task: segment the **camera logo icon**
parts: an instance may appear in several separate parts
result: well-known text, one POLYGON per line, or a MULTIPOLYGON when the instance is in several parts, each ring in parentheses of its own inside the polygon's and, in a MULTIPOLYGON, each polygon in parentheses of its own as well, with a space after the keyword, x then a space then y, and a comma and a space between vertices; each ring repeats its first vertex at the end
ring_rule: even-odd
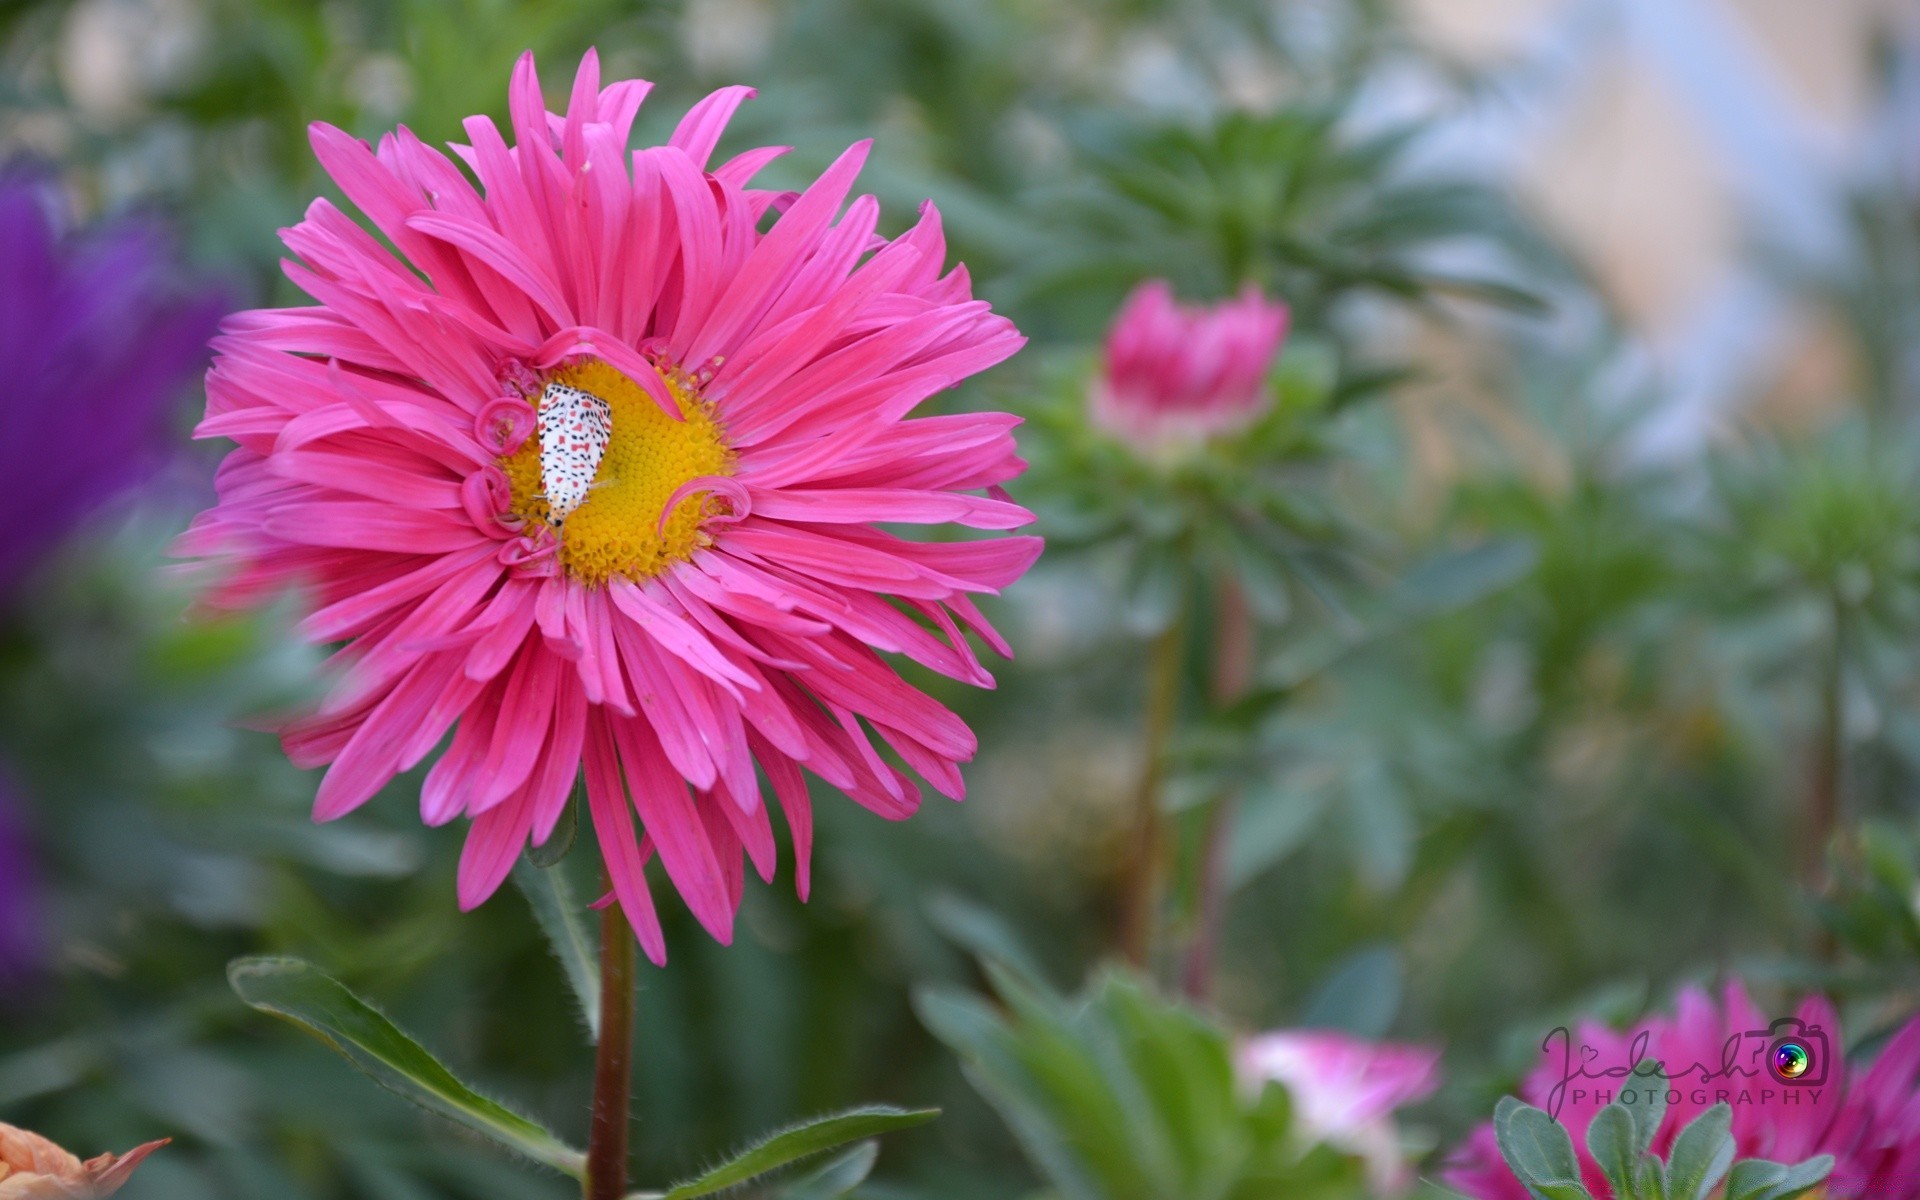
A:
POLYGON ((1799 1018, 1788 1017, 1773 1020, 1767 1029, 1747 1032, 1743 1037, 1761 1040, 1763 1061, 1773 1079, 1783 1084, 1805 1086, 1821 1086, 1827 1081, 1829 1054, 1827 1035, 1821 1026, 1808 1024, 1799 1018))

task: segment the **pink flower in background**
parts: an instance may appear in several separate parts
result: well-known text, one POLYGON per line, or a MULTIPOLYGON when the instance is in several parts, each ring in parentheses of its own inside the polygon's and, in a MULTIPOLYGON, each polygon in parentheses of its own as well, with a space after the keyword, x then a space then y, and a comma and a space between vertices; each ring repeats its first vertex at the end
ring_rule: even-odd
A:
POLYGON ((481 115, 449 159, 403 128, 370 147, 331 126, 313 126, 312 145, 334 181, 405 257, 403 262, 323 198, 283 237, 295 256, 286 271, 319 305, 239 314, 218 338, 202 435, 239 442, 218 473, 219 502, 185 535, 183 550, 231 565, 216 603, 252 605, 297 582, 314 589, 305 635, 340 646, 337 679, 318 711, 281 731, 297 764, 330 767, 316 797, 316 818, 340 818, 454 736, 426 776, 419 801, 428 824, 471 819, 457 890, 464 908, 494 893, 525 846, 552 834, 584 766, 590 815, 618 898, 651 959, 664 962, 665 944, 643 872, 652 857, 713 936, 729 941, 747 864, 770 880, 776 844, 756 764, 793 830, 799 891, 807 893, 812 820, 802 766, 889 820, 911 815, 921 792, 882 747, 943 794, 959 798, 976 739, 955 713, 901 679, 881 651, 977 686, 993 685, 964 631, 1008 653, 975 604, 1019 578, 1041 550, 1037 537, 920 541, 880 529, 881 522, 1010 530, 1032 520, 999 489, 1023 469, 1004 413, 909 417, 927 398, 1012 355, 1024 339, 971 293, 964 268, 945 273, 941 220, 931 204, 899 239, 878 238, 875 198, 847 199, 869 146, 856 144, 798 195, 748 186, 782 148, 754 149, 712 166, 714 145, 749 88, 727 87, 693 107, 664 146, 626 149, 647 82, 600 83, 597 56, 582 61, 564 115, 547 112, 530 54, 519 62, 509 92, 514 147, 481 115))
POLYGON ((1293 1100, 1296 1121, 1310 1140, 1327 1142, 1364 1158, 1375 1191, 1399 1192, 1412 1183, 1412 1173, 1401 1146, 1392 1113, 1431 1094, 1439 1085, 1439 1051, 1421 1046, 1371 1042, 1340 1033, 1322 1030, 1275 1031, 1246 1040, 1239 1049, 1240 1076, 1258 1088, 1270 1081, 1284 1085, 1293 1100))
POLYGON ((1091 396, 1092 415, 1098 425, 1144 451, 1160 451, 1246 428, 1259 418, 1271 400, 1266 377, 1285 339, 1289 323, 1288 309, 1249 287, 1237 299, 1209 307, 1184 307, 1175 301, 1170 283, 1158 279, 1139 285, 1124 304, 1107 339, 1105 359, 1091 396))
MULTIPOLYGON (((1636 1086, 1638 1080, 1588 1077, 1634 1065, 1644 1074, 1657 1062, 1670 1077, 1668 1112, 1652 1145, 1664 1156, 1680 1129, 1715 1102, 1730 1103, 1738 1155, 1794 1163, 1822 1154, 1833 1154, 1837 1163, 1824 1189, 1827 1197, 1920 1200, 1920 1016, 1907 1023, 1864 1069, 1846 1063, 1839 1024, 1830 1003, 1816 996, 1802 1002, 1795 1016, 1810 1030, 1816 1027, 1825 1035, 1802 1082, 1782 1083, 1764 1061, 1769 1042, 1747 1034, 1770 1029, 1771 1019, 1754 1005, 1739 982, 1728 983, 1718 1004, 1702 988, 1689 988, 1680 995, 1673 1016, 1657 1016, 1623 1033, 1586 1021, 1573 1031, 1565 1050, 1556 1039, 1521 1087, 1521 1098, 1556 1115, 1573 1136, 1587 1187, 1598 1197, 1611 1194, 1585 1147, 1586 1126, 1622 1086, 1636 1086)), ((1479 1200, 1526 1200, 1527 1192, 1501 1160, 1490 1123, 1475 1130, 1441 1175, 1450 1186, 1479 1200)))
POLYGON ((51 1141, 28 1131, 0 1122, 0 1200, 95 1200, 117 1194, 143 1160, 169 1143, 170 1139, 149 1142, 121 1155, 105 1154, 83 1161, 51 1141))

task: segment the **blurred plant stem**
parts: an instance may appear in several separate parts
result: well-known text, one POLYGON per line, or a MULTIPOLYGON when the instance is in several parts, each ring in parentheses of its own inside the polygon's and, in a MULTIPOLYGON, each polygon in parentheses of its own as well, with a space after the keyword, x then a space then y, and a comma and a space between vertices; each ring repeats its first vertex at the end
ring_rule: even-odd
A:
MULTIPOLYGON (((1211 993, 1217 950, 1224 922, 1228 888, 1227 871, 1228 849, 1238 814, 1239 793, 1230 788, 1215 799, 1205 827, 1198 862, 1195 927, 1184 964, 1182 982, 1186 996, 1204 1002, 1211 993)), ((1252 686, 1256 631, 1254 616, 1243 586, 1229 575, 1221 580, 1215 624, 1212 684, 1212 698, 1216 707, 1225 710, 1244 698, 1252 686)))
POLYGON ((631 1089, 635 978, 635 940, 619 902, 613 901, 602 913, 601 950, 601 1026, 597 1052, 589 1138, 585 1200, 621 1200, 626 1190, 628 1163, 629 1106, 631 1089))
POLYGON ((1149 965, 1160 909, 1166 871, 1166 822, 1162 800, 1167 750, 1177 715, 1181 673, 1185 655, 1185 614, 1179 611, 1151 644, 1143 731, 1141 772, 1135 798, 1135 824, 1130 854, 1122 884, 1121 951, 1128 962, 1143 969, 1149 965))
MULTIPOLYGON (((1847 650, 1847 605, 1837 593, 1829 598, 1831 637, 1822 667, 1820 722, 1813 751, 1801 876, 1812 895, 1827 895, 1835 881, 1830 857, 1837 852, 1844 863, 1851 862, 1847 844, 1852 840, 1841 824, 1845 719, 1844 675, 1847 650), (1844 843, 1835 847, 1836 834, 1844 843)), ((1830 929, 1823 928, 1817 949, 1822 957, 1829 957, 1837 948, 1830 929)))

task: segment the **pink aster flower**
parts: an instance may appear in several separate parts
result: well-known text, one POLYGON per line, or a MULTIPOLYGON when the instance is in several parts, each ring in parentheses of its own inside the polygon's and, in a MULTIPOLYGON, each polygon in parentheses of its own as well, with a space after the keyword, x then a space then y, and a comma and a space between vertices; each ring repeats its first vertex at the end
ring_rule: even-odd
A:
POLYGON ((1284 1030, 1247 1039, 1239 1049, 1239 1074, 1256 1088, 1272 1080, 1285 1086, 1293 1101, 1296 1121, 1310 1140, 1327 1142, 1364 1158, 1373 1190, 1383 1194, 1402 1192, 1412 1181, 1412 1171, 1402 1150, 1393 1112, 1428 1096, 1439 1086, 1439 1052, 1427 1047, 1369 1041, 1327 1030, 1284 1030))
MULTIPOLYGON (((1823 1192, 1833 1199, 1920 1200, 1920 1016, 1909 1022, 1864 1068, 1845 1061, 1838 1019, 1826 999, 1804 999, 1793 1018, 1801 1024, 1780 1026, 1754 1005, 1739 982, 1729 982, 1719 1003, 1697 986, 1681 993, 1673 1016, 1656 1016, 1625 1032, 1584 1021, 1565 1038, 1549 1038, 1542 1060, 1521 1086, 1522 1098, 1558 1117, 1573 1137, 1587 1188, 1598 1197, 1612 1194, 1584 1144, 1591 1119, 1624 1088, 1641 1087, 1656 1069, 1668 1075, 1668 1110, 1652 1146, 1664 1157, 1679 1130, 1714 1103, 1729 1103, 1738 1155, 1791 1163, 1830 1153, 1837 1162, 1823 1192), (1769 1058, 1779 1037, 1795 1040, 1809 1052, 1798 1079, 1786 1082, 1769 1058)), ((1475 1130, 1442 1173, 1452 1188, 1479 1200, 1526 1200, 1527 1192, 1501 1160, 1490 1123, 1475 1130)))
POLYGON ((373 148, 325 124, 310 133, 321 164, 402 258, 322 198, 285 234, 288 274, 318 305, 238 314, 217 339, 201 436, 237 441, 217 476, 219 500, 185 535, 184 551, 232 564, 215 602, 245 606, 297 581, 318 604, 301 628, 314 641, 339 644, 337 677, 319 710, 280 731, 297 764, 330 766, 315 799, 318 820, 342 817, 453 736, 424 779, 420 800, 426 823, 471 820, 457 888, 466 909, 493 894, 526 844, 549 838, 584 767, 588 806, 617 898, 652 960, 666 951, 643 871, 653 856, 706 930, 729 941, 746 863, 770 880, 776 844, 756 765, 793 831, 800 894, 807 892, 812 821, 802 767, 889 820, 911 815, 921 794, 903 766, 955 799, 976 740, 956 714, 901 679, 882 651, 978 686, 992 686, 963 629, 1008 653, 975 604, 1019 578, 1041 550, 1036 537, 930 541, 882 530, 881 523, 1009 530, 1032 519, 999 489, 1022 470, 1004 413, 911 417, 926 398, 1010 356, 1024 340, 951 270, 935 208, 898 239, 877 238, 875 198, 846 199, 869 148, 857 143, 798 195, 749 186, 783 148, 754 149, 712 166, 715 143, 750 88, 727 87, 694 106, 665 145, 628 152, 629 131, 650 84, 602 81, 592 52, 580 64, 564 114, 547 112, 531 55, 518 62, 509 91, 513 146, 486 116, 470 117, 450 159, 402 127, 373 148))
POLYGON ((1248 286, 1237 299, 1206 308, 1178 305, 1169 283, 1156 279, 1138 286, 1121 309, 1107 340, 1105 359, 1091 395, 1092 419, 1109 432, 1143 450, 1159 451, 1244 429, 1258 419, 1272 399, 1265 380, 1288 332, 1289 310, 1248 286))

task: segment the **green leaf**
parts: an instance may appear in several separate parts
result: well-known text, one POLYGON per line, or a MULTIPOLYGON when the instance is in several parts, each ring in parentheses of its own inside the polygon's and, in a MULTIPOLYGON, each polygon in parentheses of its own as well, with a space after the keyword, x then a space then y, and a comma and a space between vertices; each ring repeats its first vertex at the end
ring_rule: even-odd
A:
POLYGON ((1420 281, 1433 292, 1467 299, 1476 300, 1528 316, 1543 316, 1552 313, 1552 307, 1538 294, 1507 282, 1484 278, 1459 277, 1427 272, 1420 281))
POLYGON ((1595 1116, 1586 1133, 1586 1142, 1589 1152, 1606 1177, 1617 1200, 1644 1200, 1639 1194, 1637 1171, 1640 1154, 1635 1142, 1634 1119, 1628 1110, 1616 1102, 1608 1104, 1595 1116))
POLYGON ((1292 613, 1293 605, 1291 590, 1283 567, 1275 554, 1249 537, 1229 533, 1225 538, 1226 552, 1250 606, 1260 620, 1273 625, 1284 623, 1292 613))
POLYGON ((536 867, 547 869, 557 866, 568 854, 576 841, 578 830, 578 814, 584 802, 584 775, 576 779, 574 790, 553 831, 544 843, 527 847, 526 857, 536 867))
POLYGON ((1824 1181, 1834 1166, 1833 1156, 1823 1155, 1792 1166, 1761 1159, 1744 1160, 1733 1165, 1729 1177, 1725 1200, 1790 1200, 1807 1192, 1824 1181))
POLYGON ((561 867, 543 868, 523 857, 513 868, 512 877, 527 900, 555 958, 561 966, 577 1002, 590 1040, 597 1042, 600 1028, 601 981, 599 972, 597 938, 561 867))
POLYGON ((1019 1061, 1017 1038, 1001 1011, 979 997, 949 989, 921 988, 914 993, 914 1005, 924 1026, 960 1057, 972 1082, 995 1105, 1038 1170, 1066 1200, 1102 1200, 1107 1195, 1076 1148, 1070 1145, 1048 1094, 1019 1061))
POLYGON ((1167 1193, 1174 1186, 1172 1158, 1165 1131, 1158 1126, 1139 1093, 1140 1084, 1114 1052, 1118 1041, 1104 1004, 1081 1005, 1032 987, 998 964, 982 964, 994 990, 1012 1015, 1011 1057, 1032 1084, 1034 1095, 1066 1145, 1100 1181, 1099 1195, 1117 1200, 1167 1193))
POLYGON ((1113 974, 1100 982, 1082 1028, 1092 1026, 1094 1012, 1104 1015, 1126 1075, 1131 1077, 1136 1107, 1146 1110, 1145 1131, 1134 1140, 1143 1152, 1151 1141, 1161 1143, 1173 1163, 1174 1187, 1186 1195, 1201 1190, 1197 1183, 1219 1175, 1223 1157, 1234 1142, 1242 1098, 1229 1039, 1202 1017, 1186 1009, 1160 1001, 1135 980, 1113 974))
POLYGON ((1496 1108, 1495 1117, 1496 1140, 1504 1160, 1531 1193, 1547 1200, 1577 1200, 1588 1195, 1580 1182, 1580 1172, 1572 1141, 1565 1128, 1542 1111, 1510 1097, 1504 1097, 1496 1108))
POLYGON ((870 1140, 861 1143, 783 1188, 779 1193, 779 1200, 836 1200, 847 1195, 870 1175, 878 1156, 878 1142, 870 1140))
POLYGON ((1393 599, 1397 608, 1411 615, 1436 616, 1466 607, 1519 581, 1532 571, 1539 559, 1538 546, 1524 538, 1495 538, 1462 550, 1443 552, 1417 565, 1395 585, 1393 599))
POLYGON ((295 958, 240 958, 229 964, 228 978, 235 993, 251 1007, 292 1022, 329 1045, 377 1083, 421 1107, 476 1132, 528 1158, 578 1178, 584 1175, 585 1156, 536 1124, 473 1091, 391 1021, 311 964, 295 958))
POLYGON ((1155 541, 1143 548, 1134 559, 1125 588, 1124 617, 1128 629, 1141 636, 1157 634, 1169 628, 1177 618, 1187 585, 1184 558, 1169 542, 1155 541))
POLYGON ((1649 1076, 1632 1075, 1621 1090, 1618 1104, 1627 1111, 1633 1121, 1634 1148, 1637 1153, 1645 1153, 1651 1145, 1665 1117, 1667 1106, 1666 1076, 1662 1072, 1649 1076), (1635 1097, 1631 1102, 1625 1098, 1629 1095, 1635 1097))
POLYGON ((1243 798, 1239 818, 1227 847, 1227 877, 1231 888, 1242 886, 1282 861, 1304 844, 1316 828, 1330 796, 1326 788, 1303 789, 1265 781, 1252 787, 1243 798))
POLYGON ((585 914, 586 908, 574 893, 574 885, 568 883, 563 867, 542 868, 524 857, 513 864, 513 880, 534 912, 534 918, 547 938, 547 946, 566 974, 566 981, 580 1007, 580 1019, 588 1028, 588 1041, 599 1042, 599 938, 585 914))
POLYGON ((1728 1104, 1720 1102, 1696 1118, 1677 1137, 1668 1158, 1667 1189, 1669 1200, 1704 1200, 1726 1175, 1733 1162, 1735 1147, 1731 1132, 1732 1109, 1728 1104))
POLYGON ((1643 1152, 1639 1155, 1638 1166, 1633 1183, 1633 1191, 1638 1200, 1667 1200, 1667 1182, 1665 1164, 1653 1153, 1643 1152))
POLYGON ((1300 1023, 1309 1027, 1338 1029, 1362 1038, 1378 1039, 1384 1036, 1398 1014, 1403 990, 1403 972, 1398 952, 1390 945, 1378 944, 1356 950, 1337 964, 1307 1004, 1300 1023))
POLYGON ((1302 335, 1292 337, 1270 371, 1270 385, 1278 398, 1277 407, 1295 417, 1322 408, 1332 397, 1339 379, 1341 364, 1338 349, 1326 340, 1302 335))
POLYGON ((767 1137, 745 1151, 697 1178, 676 1185, 665 1193, 665 1200, 683 1200, 710 1195, 759 1177, 816 1154, 884 1133, 922 1124, 940 1115, 937 1109, 909 1110, 880 1106, 854 1109, 795 1125, 767 1137))
POLYGON ((952 892, 941 892, 928 901, 926 909, 929 920, 944 936, 982 960, 1001 964, 1031 983, 1044 986, 1046 981, 1044 968, 1022 943, 1019 934, 995 911, 952 892))

